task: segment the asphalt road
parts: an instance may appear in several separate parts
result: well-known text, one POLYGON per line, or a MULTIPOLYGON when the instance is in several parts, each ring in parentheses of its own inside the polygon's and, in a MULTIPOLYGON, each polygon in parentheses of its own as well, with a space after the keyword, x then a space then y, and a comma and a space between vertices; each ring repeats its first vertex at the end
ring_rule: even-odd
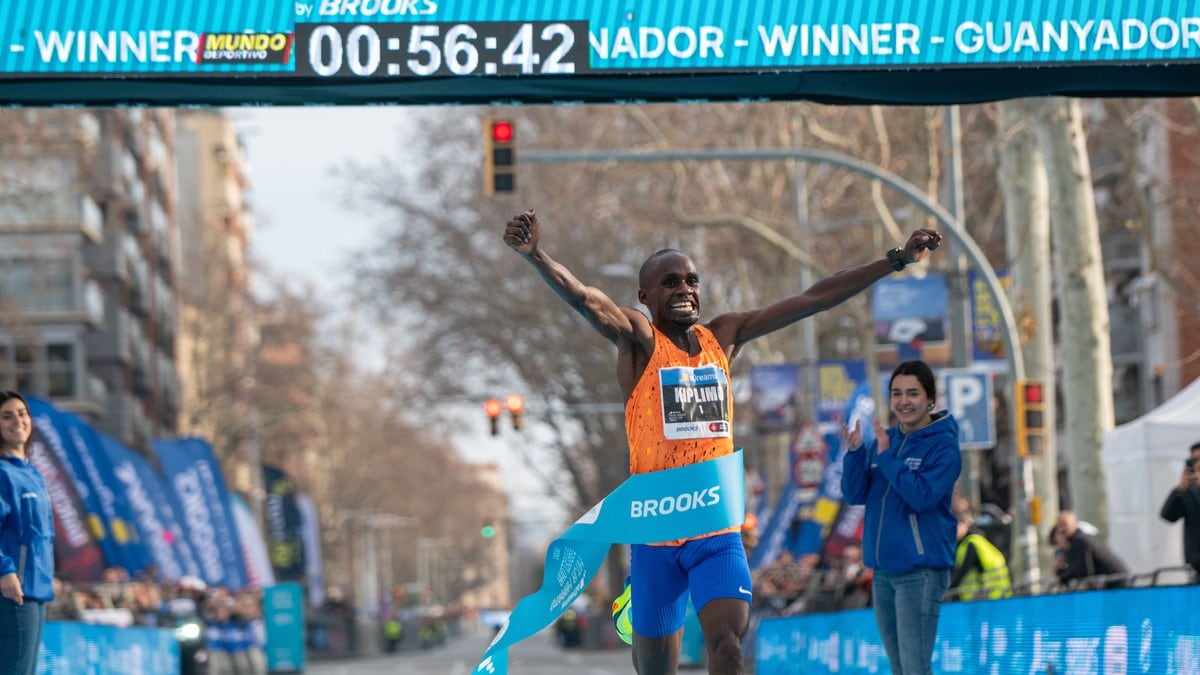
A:
MULTIPOLYGON (((318 675, 468 675, 490 642, 491 633, 469 633, 452 639, 444 645, 428 650, 411 650, 367 659, 310 662, 306 674, 318 675)), ((509 674, 518 675, 631 675, 633 670, 628 649, 606 650, 565 650, 554 644, 552 632, 544 631, 516 645, 509 653, 509 674)))

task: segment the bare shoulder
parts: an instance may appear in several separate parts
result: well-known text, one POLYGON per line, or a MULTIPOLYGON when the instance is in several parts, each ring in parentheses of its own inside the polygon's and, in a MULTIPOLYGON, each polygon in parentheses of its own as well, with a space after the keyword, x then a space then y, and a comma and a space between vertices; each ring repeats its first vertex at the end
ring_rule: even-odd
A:
POLYGON ((718 342, 727 353, 731 353, 736 347, 743 328, 751 318, 757 315, 760 310, 732 312, 718 315, 704 325, 711 331, 718 342))

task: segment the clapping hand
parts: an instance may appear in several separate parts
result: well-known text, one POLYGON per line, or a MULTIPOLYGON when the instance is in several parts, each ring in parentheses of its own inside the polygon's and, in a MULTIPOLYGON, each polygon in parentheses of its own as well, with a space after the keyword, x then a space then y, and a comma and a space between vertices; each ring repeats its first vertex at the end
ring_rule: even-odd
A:
POLYGON ((872 422, 876 440, 877 442, 877 454, 882 454, 890 448, 890 440, 886 432, 886 430, 877 419, 873 419, 872 422))
POLYGON ((842 432, 846 447, 850 451, 856 450, 861 446, 863 442, 861 430, 861 419, 855 421, 853 431, 847 425, 843 425, 842 432))

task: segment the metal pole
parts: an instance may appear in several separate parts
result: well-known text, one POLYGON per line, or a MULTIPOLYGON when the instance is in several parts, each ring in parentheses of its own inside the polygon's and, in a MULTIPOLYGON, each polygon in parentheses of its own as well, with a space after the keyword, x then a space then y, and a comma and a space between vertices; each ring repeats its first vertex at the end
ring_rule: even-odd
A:
MULTIPOLYGON (((971 318, 967 258, 952 241, 949 248, 950 258, 950 303, 952 362, 954 367, 962 368, 970 365, 972 360, 971 348, 974 327, 971 318)), ((945 128, 949 153, 947 189, 952 216, 962 224, 965 211, 963 181, 960 120, 959 107, 955 105, 944 108, 945 128)), ((959 488, 968 498, 972 507, 977 513, 980 506, 980 451, 971 449, 962 451, 963 467, 959 482, 959 488)))
MULTIPOLYGON (((817 407, 819 387, 819 374, 817 370, 818 351, 815 321, 803 321, 799 323, 800 344, 801 389, 798 399, 800 423, 817 422, 817 407)), ((800 246, 811 237, 812 230, 808 205, 809 198, 806 165, 803 161, 794 161, 794 178, 797 235, 800 246)), ((790 435, 782 446, 782 475, 774 480, 773 496, 782 494, 783 487, 791 477, 790 449, 793 439, 790 435)), ((806 290, 815 282, 813 270, 810 265, 801 264, 799 275, 800 290, 806 290)))

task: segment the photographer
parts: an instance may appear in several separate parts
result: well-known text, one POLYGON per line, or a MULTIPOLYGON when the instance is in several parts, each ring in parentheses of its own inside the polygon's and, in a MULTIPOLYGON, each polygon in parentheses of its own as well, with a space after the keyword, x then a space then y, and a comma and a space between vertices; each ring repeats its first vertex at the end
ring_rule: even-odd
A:
POLYGON ((1200 574, 1200 442, 1196 442, 1190 448, 1190 455, 1181 474, 1179 483, 1168 496, 1161 509, 1160 516, 1165 520, 1173 523, 1183 518, 1184 522, 1183 533, 1185 562, 1200 574))

